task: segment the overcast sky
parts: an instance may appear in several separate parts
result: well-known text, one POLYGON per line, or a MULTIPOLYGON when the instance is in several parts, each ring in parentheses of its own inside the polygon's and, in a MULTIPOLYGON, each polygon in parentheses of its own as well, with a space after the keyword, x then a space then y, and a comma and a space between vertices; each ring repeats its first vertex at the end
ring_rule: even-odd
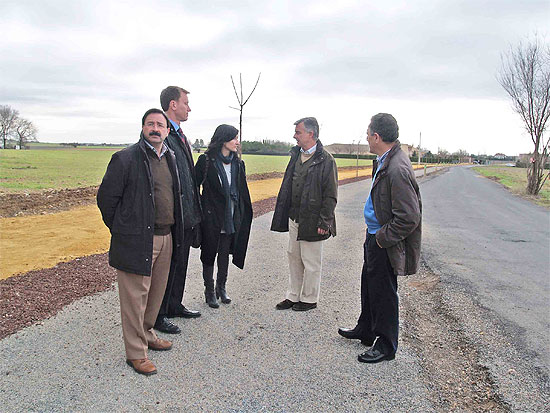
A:
POLYGON ((138 140, 143 112, 152 107, 160 107, 159 93, 167 85, 178 85, 190 91, 191 114, 182 127, 189 138, 209 141, 216 126, 224 122, 238 126, 238 111, 228 107, 237 105, 230 78, 242 72, 245 93, 251 91, 259 71, 262 75, 257 89, 244 110, 243 140, 272 139, 293 141, 294 120, 306 116, 316 116, 321 126, 320 137, 324 144, 364 142, 370 117, 379 112, 391 112, 400 124, 400 142, 418 145, 421 132, 423 146, 435 152, 440 147, 452 152, 461 149, 477 154, 503 152, 510 155, 532 151, 533 145, 495 76, 501 64, 501 52, 536 34, 550 42, 550 0, 486 0, 275 1, 169 0, 161 1, 1 0, 0 7, 2 38, 0 45, 0 104, 9 104, 39 128, 39 140, 51 142, 95 142, 128 143, 138 140))

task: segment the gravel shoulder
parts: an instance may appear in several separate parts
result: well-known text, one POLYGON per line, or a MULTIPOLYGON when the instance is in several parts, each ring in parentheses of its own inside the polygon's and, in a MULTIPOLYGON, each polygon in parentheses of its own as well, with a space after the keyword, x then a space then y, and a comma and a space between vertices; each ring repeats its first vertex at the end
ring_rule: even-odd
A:
MULTIPOLYGON (((337 213, 339 236, 325 243, 321 300, 318 309, 305 313, 274 310, 274 304, 283 298, 287 282, 286 235, 269 232, 271 213, 255 218, 245 270, 230 269, 228 288, 235 302, 218 310, 208 308, 204 303, 198 251, 192 250, 185 302, 188 307, 201 310, 204 316, 195 320, 174 319, 184 334, 174 337, 174 348, 171 352, 149 354, 159 369, 159 374, 149 378, 136 375, 125 365, 117 294, 113 270, 108 267, 105 253, 58 265, 48 276, 61 282, 43 287, 46 292, 33 301, 38 313, 57 300, 50 291, 83 297, 61 309, 52 308, 46 319, 0 340, 0 396, 3 411, 225 411, 230 412, 283 411, 544 411, 545 399, 535 385, 531 370, 525 368, 517 354, 509 353, 518 364, 501 363, 500 370, 491 370, 491 351, 504 342, 504 352, 512 348, 504 332, 498 328, 465 287, 454 281, 454 275, 432 266, 429 247, 423 255, 423 265, 418 275, 400 278, 401 318, 400 349, 396 360, 371 366, 358 363, 355 356, 366 349, 360 343, 343 339, 335 332, 339 326, 353 326, 358 315, 363 232, 362 208, 370 180, 340 187, 337 213), (88 273, 90 278, 77 285, 67 282, 74 270, 88 273), (106 277, 97 293, 87 289, 96 284, 99 273, 106 277), (510 403, 509 392, 519 389, 518 401, 510 403)), ((33 291, 33 281, 44 272, 27 279, 26 291, 33 291)), ((11 288, 0 282, 2 300, 11 288)), ((273 200, 266 200, 262 208, 267 212, 273 205, 273 200)), ((420 180, 429 181, 444 171, 420 180)))
POLYGON ((174 348, 171 352, 149 354, 159 369, 158 375, 148 378, 137 375, 125 365, 116 287, 79 300, 67 306, 55 316, 0 340, 0 391, 3 411, 206 411, 439 411, 429 395, 430 390, 423 379, 422 367, 415 350, 404 342, 395 361, 369 366, 357 362, 356 356, 366 348, 359 343, 343 339, 336 333, 337 327, 353 325, 359 312, 359 277, 363 236, 361 211, 367 181, 341 187, 337 213, 340 234, 350 234, 329 240, 325 244, 322 292, 319 308, 310 312, 275 311, 274 305, 283 298, 287 281, 286 247, 287 235, 269 232, 271 213, 258 217, 254 222, 245 271, 230 268, 228 287, 234 302, 217 310, 211 309, 204 304, 198 252, 193 249, 185 299, 186 306, 202 310, 204 316, 194 320, 175 319, 184 332, 174 338, 174 348))

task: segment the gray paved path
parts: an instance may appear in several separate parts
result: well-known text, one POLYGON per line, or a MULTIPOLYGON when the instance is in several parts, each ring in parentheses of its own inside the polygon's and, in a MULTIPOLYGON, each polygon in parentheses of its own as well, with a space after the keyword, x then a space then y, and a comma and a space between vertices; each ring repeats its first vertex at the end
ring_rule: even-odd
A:
POLYGON ((422 183, 421 190, 424 203, 423 257, 430 267, 439 274, 446 293, 448 308, 462 324, 462 329, 478 352, 481 364, 487 368, 503 399, 516 411, 547 411, 550 398, 549 372, 550 366, 550 211, 512 194, 500 185, 478 175, 470 167, 454 167, 448 172, 422 183))
POLYGON ((205 306, 197 250, 192 255, 185 302, 188 307, 202 310, 202 317, 194 320, 176 319, 184 334, 175 337, 174 350, 149 354, 160 372, 148 378, 136 374, 125 364, 117 294, 114 290, 80 300, 67 307, 55 317, 16 333, 0 342, 0 410, 7 412, 34 411, 210 411, 214 412, 409 411, 434 411, 428 400, 427 389, 422 381, 418 358, 408 346, 402 345, 395 361, 371 365, 358 364, 355 356, 366 349, 360 343, 345 340, 337 335, 338 326, 353 326, 359 311, 359 281, 364 233, 362 209, 370 184, 369 180, 340 187, 337 211, 338 236, 325 243, 322 288, 319 308, 311 312, 276 311, 273 306, 283 298, 287 283, 286 234, 269 232, 271 213, 254 220, 245 272, 230 268, 228 290, 235 302, 215 310, 205 306))

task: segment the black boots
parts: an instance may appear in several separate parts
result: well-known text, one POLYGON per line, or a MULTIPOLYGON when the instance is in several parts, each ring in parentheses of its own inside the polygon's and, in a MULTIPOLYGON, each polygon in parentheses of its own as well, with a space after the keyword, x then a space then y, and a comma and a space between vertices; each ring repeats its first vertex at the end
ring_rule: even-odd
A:
POLYGON ((203 277, 205 288, 205 300, 208 305, 212 308, 220 308, 216 298, 216 293, 214 287, 214 282, 213 278, 214 266, 203 266, 203 277))
POLYGON ((213 278, 214 266, 203 266, 203 276, 205 288, 205 298, 206 302, 210 307, 215 308, 219 308, 217 298, 220 298, 222 303, 227 304, 231 303, 231 299, 228 295, 226 291, 226 286, 227 274, 221 274, 218 272, 216 284, 214 289, 214 282, 213 278))
POLYGON ((227 294, 226 290, 227 272, 225 274, 221 274, 218 269, 217 279, 216 284, 216 294, 217 298, 221 298, 221 302, 225 304, 229 304, 231 301, 231 299, 227 294))

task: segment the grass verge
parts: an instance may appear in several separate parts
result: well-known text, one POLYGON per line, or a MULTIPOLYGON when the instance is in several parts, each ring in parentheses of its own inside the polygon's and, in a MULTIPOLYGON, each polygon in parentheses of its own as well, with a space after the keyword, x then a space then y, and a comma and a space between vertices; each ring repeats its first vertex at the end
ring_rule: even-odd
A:
MULTIPOLYGON (((4 150, 0 150, 0 191, 9 192, 36 191, 47 189, 79 188, 99 185, 104 174, 112 154, 121 148, 94 148, 83 147, 74 149, 4 150)), ((247 174, 254 174, 272 172, 284 172, 288 163, 289 156, 248 155, 244 154, 243 158, 246 164, 247 174)), ((338 167, 356 166, 356 159, 340 159, 336 160, 338 167)), ((372 160, 359 160, 359 167, 372 165, 372 160)), ((200 154, 194 154, 195 161, 200 154)))
POLYGON ((487 166, 474 167, 475 171, 484 176, 500 183, 515 194, 521 196, 549 209, 550 207, 550 180, 546 181, 538 196, 534 196, 526 194, 527 180, 527 168, 487 166))

